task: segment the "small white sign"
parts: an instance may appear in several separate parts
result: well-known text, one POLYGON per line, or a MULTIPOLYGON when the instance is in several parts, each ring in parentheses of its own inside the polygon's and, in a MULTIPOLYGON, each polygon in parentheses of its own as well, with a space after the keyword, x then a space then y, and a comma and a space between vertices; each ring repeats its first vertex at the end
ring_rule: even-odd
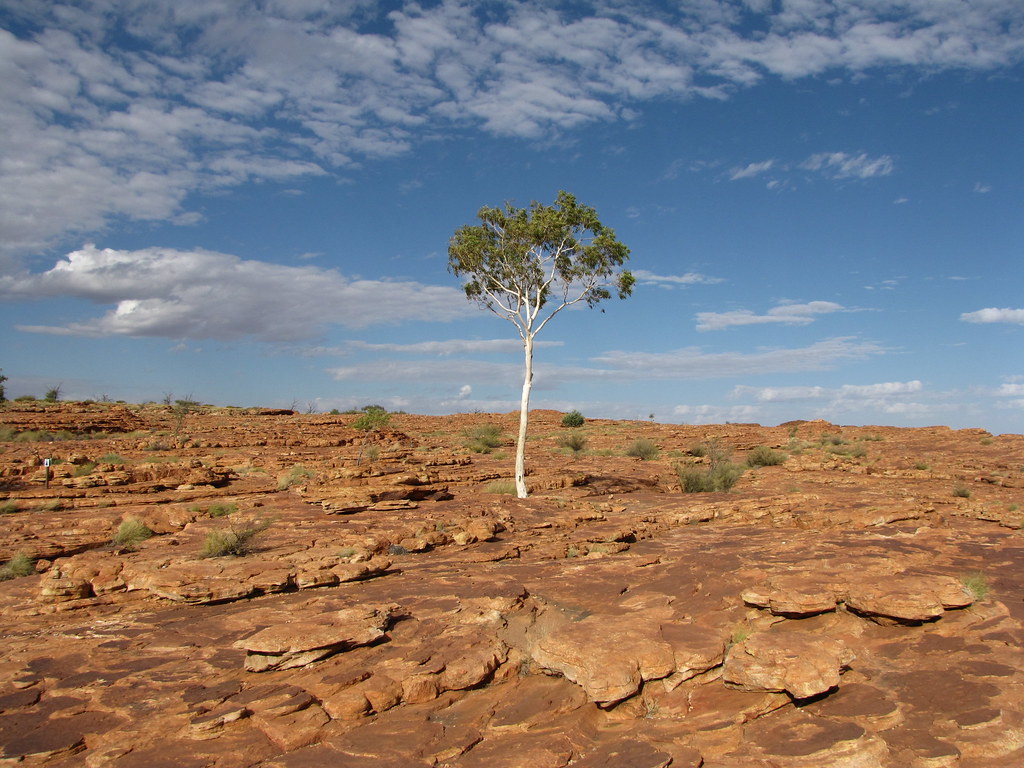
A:
POLYGON ((44 458, 44 466, 46 467, 50 467, 51 465, 51 460, 50 458, 46 458, 45 460, 44 458))

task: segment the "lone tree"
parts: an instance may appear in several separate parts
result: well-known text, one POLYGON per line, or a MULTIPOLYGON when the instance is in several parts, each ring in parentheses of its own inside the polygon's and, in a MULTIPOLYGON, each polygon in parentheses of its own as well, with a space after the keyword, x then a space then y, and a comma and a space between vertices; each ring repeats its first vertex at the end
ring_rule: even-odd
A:
POLYGON ((622 300, 631 294, 635 279, 622 265, 629 259, 629 249, 618 240, 613 230, 601 224, 594 209, 578 203, 573 195, 561 190, 551 207, 532 202, 528 209, 515 208, 507 202, 503 208, 482 207, 478 213, 481 224, 461 226, 452 236, 449 246, 449 272, 466 280, 464 287, 467 297, 515 325, 524 344, 525 366, 515 468, 517 496, 524 499, 528 494, 525 479, 525 448, 530 394, 533 376, 534 338, 561 309, 583 302, 592 307, 610 296, 613 288, 622 300))

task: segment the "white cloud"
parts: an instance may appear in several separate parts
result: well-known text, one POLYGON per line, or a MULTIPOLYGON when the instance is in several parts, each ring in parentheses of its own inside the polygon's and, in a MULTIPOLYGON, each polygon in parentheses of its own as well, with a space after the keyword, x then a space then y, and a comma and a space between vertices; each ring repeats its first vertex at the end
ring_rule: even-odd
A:
POLYGON ((928 393, 920 380, 902 382, 885 382, 863 385, 846 384, 836 388, 816 386, 757 387, 738 385, 731 391, 731 398, 738 400, 745 400, 764 405, 785 405, 806 404, 812 417, 831 418, 857 413, 869 413, 924 417, 949 411, 951 406, 942 402, 942 394, 928 393))
POLYGON ((339 272, 310 266, 291 267, 203 250, 184 251, 156 248, 134 251, 102 250, 90 245, 70 254, 45 273, 0 277, 0 297, 13 300, 67 297, 116 306, 102 316, 61 326, 20 326, 19 330, 68 335, 111 336, 115 335, 224 340, 249 337, 264 341, 295 341, 310 338, 334 323, 357 329, 370 325, 451 320, 469 314, 471 308, 457 289, 415 283, 348 279, 339 272))
MULTIPOLYGON (((497 136, 550 139, 588 122, 632 120, 639 103, 655 99, 724 98, 769 76, 796 78, 831 73, 855 77, 884 64, 914 69, 923 74, 954 68, 982 71, 1018 64, 1024 57, 1024 6, 1016 2, 952 3, 943 2, 863 3, 786 2, 777 9, 768 2, 659 4, 640 2, 635 13, 624 14, 619 4, 603 3, 563 13, 538 0, 498 5, 488 13, 463 0, 389 6, 364 0, 330 4, 316 0, 222 3, 182 0, 125 4, 108 0, 9 3, 5 11, 18 35, 0 29, 0 158, 0 218, 6 267, 14 256, 37 251, 73 234, 99 231, 112 217, 170 222, 182 216, 188 195, 255 180, 281 181, 342 170, 354 162, 407 152, 422 138, 476 127, 497 136)), ((893 172, 893 158, 833 152, 810 157, 805 167, 837 178, 869 178, 893 172)), ((733 171, 737 179, 769 170, 766 160, 733 171)))
POLYGON ((466 399, 472 394, 473 390, 472 385, 466 384, 461 387, 457 396, 457 399, 462 400, 466 399))
POLYGON ((992 185, 980 182, 976 182, 974 186, 973 191, 978 194, 986 194, 992 191, 992 185))
POLYGON ((865 153, 851 155, 844 152, 816 153, 803 162, 800 167, 809 170, 821 173, 829 178, 840 179, 854 178, 863 179, 890 175, 895 167, 892 157, 888 155, 883 155, 876 158, 871 158, 865 153))
POLYGON ((817 315, 827 314, 845 310, 842 305, 827 301, 814 301, 807 303, 789 303, 780 305, 768 310, 766 314, 758 315, 749 310, 736 310, 722 313, 702 312, 697 314, 697 330, 702 331, 721 330, 729 327, 775 323, 791 325, 805 325, 814 322, 817 315))
POLYGON ((960 318, 962 321, 974 323, 1001 323, 1024 324, 1024 309, 1000 308, 985 308, 980 310, 961 314, 960 318))
POLYGON ((651 285, 657 285, 663 287, 673 287, 700 284, 715 284, 725 282, 724 278, 713 277, 694 272, 689 272, 682 275, 659 275, 643 269, 630 270, 640 284, 651 285))
POLYGON ((770 170, 774 165, 774 160, 766 160, 766 161, 755 163, 751 163, 744 167, 740 168, 734 168, 731 173, 730 180, 735 180, 754 177, 770 170))

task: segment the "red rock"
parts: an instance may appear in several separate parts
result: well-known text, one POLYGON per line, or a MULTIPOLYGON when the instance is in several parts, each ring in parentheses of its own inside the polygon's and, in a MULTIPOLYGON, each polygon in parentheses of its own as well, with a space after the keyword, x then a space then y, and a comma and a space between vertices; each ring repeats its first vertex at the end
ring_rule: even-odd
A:
POLYGON ((855 657, 841 641, 792 633, 758 633, 732 647, 726 656, 722 674, 725 681, 743 690, 785 692, 798 699, 804 699, 824 693, 838 686, 841 672, 855 657))

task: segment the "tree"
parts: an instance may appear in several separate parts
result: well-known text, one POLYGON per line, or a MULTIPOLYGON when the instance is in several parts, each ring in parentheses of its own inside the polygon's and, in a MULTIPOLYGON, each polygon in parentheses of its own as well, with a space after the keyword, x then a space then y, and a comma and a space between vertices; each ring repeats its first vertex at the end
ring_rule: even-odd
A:
POLYGON ((2 374, 2 369, 0 369, 0 403, 7 401, 4 383, 8 380, 7 376, 2 374))
POLYGON ((523 343, 525 363, 515 469, 516 494, 522 499, 528 495, 525 479, 525 450, 530 394, 533 376, 534 338, 561 309, 583 302, 591 307, 610 297, 613 288, 622 300, 630 295, 636 279, 622 266, 629 259, 629 249, 618 240, 613 230, 601 224, 594 209, 578 203, 573 195, 561 190, 551 207, 533 201, 527 209, 516 208, 507 202, 503 208, 482 207, 478 213, 481 224, 461 226, 452 236, 449 246, 449 272, 467 281, 463 285, 467 298, 515 324, 523 343))

